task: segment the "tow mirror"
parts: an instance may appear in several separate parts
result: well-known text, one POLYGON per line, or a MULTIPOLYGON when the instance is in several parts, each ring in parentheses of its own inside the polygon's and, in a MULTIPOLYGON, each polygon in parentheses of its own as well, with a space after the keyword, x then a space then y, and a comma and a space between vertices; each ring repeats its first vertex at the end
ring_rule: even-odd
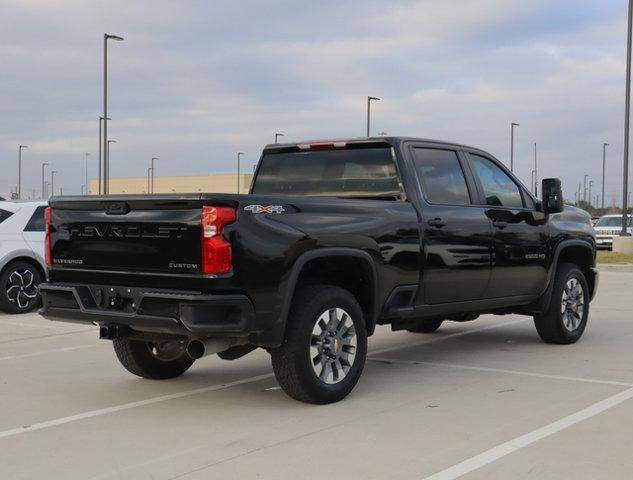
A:
POLYGON ((556 178, 550 178, 542 180, 542 199, 543 211, 546 213, 557 213, 562 212, 564 207, 561 183, 560 179, 556 178))

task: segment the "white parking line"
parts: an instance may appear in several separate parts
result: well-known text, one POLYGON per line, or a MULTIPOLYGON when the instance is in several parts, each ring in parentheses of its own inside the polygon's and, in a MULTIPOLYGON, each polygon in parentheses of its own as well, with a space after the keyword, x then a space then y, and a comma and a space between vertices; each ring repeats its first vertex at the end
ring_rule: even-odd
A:
POLYGON ((272 377, 272 373, 252 377, 232 382, 194 389, 134 402, 128 403, 91 411, 25 426, 7 430, 0 432, 0 438, 10 437, 24 433, 48 428, 86 419, 140 407, 208 392, 215 391, 258 381, 272 377))
POLYGON ((607 398, 562 419, 494 447, 482 453, 425 478, 424 480, 453 480, 502 458, 514 452, 599 414, 633 398, 633 387, 622 392, 607 398))
MULTIPOLYGON (((86 419, 139 407, 208 392, 220 390, 261 380, 273 377, 275 375, 270 373, 223 384, 210 386, 152 398, 135 402, 128 403, 91 411, 25 426, 11 429, 0 432, 0 438, 10 437, 24 433, 35 431, 86 419)), ((430 343, 449 339, 483 331, 513 325, 524 321, 528 318, 523 318, 508 322, 496 324, 437 337, 427 338, 423 341, 407 345, 400 345, 377 350, 371 353, 373 355, 384 353, 395 350, 408 348, 425 343, 430 343)))
POLYGON ((505 374, 526 376, 546 379, 559 380, 578 382, 618 386, 629 387, 633 387, 633 383, 578 377, 565 376, 545 374, 533 372, 492 368, 467 365, 433 362, 410 360, 406 360, 378 357, 370 357, 369 360, 390 363, 433 366, 476 371, 505 374))
POLYGON ((10 356, 0 357, 0 361, 19 359, 55 353, 65 352, 77 350, 84 349, 97 346, 95 344, 88 345, 84 345, 55 349, 51 350, 41 351, 30 353, 10 356))

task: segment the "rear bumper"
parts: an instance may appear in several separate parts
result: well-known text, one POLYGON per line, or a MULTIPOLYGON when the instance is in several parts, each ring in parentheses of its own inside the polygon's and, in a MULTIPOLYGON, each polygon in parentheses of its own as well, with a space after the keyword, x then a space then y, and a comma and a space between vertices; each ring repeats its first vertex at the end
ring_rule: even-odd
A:
POLYGON ((172 291, 135 287, 126 287, 70 284, 64 283, 45 283, 40 286, 42 301, 41 315, 51 320, 106 326, 113 325, 128 327, 134 331, 185 336, 189 338, 201 338, 211 336, 245 336, 251 333, 255 315, 253 306, 249 298, 242 294, 204 294, 197 292, 172 291))

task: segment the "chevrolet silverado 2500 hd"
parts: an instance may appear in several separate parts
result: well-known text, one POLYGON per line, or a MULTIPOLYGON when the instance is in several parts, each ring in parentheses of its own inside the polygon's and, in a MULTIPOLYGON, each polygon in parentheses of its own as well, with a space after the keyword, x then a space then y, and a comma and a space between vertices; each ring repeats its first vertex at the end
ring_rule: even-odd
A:
POLYGON ((289 395, 305 402, 326 403, 340 400, 352 390, 361 375, 367 352, 367 339, 378 325, 390 324, 393 330, 433 333, 445 320, 466 321, 485 313, 532 315, 539 335, 547 343, 569 344, 579 340, 587 323, 590 302, 596 292, 595 237, 588 213, 563 204, 559 180, 544 179, 542 201, 536 199, 499 161, 482 150, 452 143, 400 137, 382 137, 272 145, 265 147, 248 194, 200 194, 54 197, 47 212, 48 282, 41 285, 44 318, 99 325, 101 338, 112 340, 117 357, 127 370, 144 378, 161 379, 179 376, 204 354, 217 353, 222 359, 236 359, 259 347, 269 350, 278 382, 289 395))

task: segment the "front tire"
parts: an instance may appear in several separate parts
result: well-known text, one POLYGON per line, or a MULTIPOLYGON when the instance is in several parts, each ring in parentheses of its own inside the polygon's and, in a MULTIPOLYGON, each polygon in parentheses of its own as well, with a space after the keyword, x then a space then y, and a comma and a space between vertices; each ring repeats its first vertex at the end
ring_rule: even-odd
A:
POLYGON ((38 269, 33 265, 27 262, 21 261, 15 261, 7 266, 0 277, 0 309, 6 313, 13 314, 27 313, 32 311, 40 305, 41 301, 38 289, 39 284, 42 282, 42 276, 38 269))
POLYGON ((195 360, 186 353, 186 342, 155 342, 132 340, 125 338, 113 339, 114 350, 119 361, 130 373, 147 379, 168 379, 180 376, 192 366, 195 360))
POLYGON ((590 296, 587 282, 583 273, 576 264, 562 263, 557 270, 549 307, 543 314, 534 317, 534 322, 540 338, 546 343, 563 344, 571 344, 577 342, 583 334, 588 321, 590 296))
POLYGON ((286 336, 282 345, 271 351, 272 364, 275 375, 281 387, 290 397, 303 402, 318 404, 326 404, 339 401, 347 396, 355 386, 363 370, 367 351, 367 337, 365 320, 359 304, 351 293, 339 287, 320 285, 302 288, 295 296, 289 315, 286 336))

